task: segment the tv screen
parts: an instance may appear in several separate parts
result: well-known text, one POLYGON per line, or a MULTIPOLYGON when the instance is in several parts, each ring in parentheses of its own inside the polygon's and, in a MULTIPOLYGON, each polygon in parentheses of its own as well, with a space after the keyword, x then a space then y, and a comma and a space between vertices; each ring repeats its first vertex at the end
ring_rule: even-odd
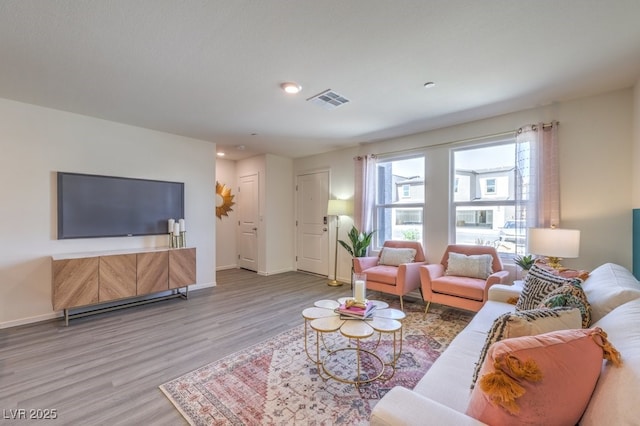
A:
POLYGON ((57 172, 57 207, 58 239, 152 235, 167 234, 167 220, 172 218, 177 220, 184 217, 184 183, 108 176, 57 172))

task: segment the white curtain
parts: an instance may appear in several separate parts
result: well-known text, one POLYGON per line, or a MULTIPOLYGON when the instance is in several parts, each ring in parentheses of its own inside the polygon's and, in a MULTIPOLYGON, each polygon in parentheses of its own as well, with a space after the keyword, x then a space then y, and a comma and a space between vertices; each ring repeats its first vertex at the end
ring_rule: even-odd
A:
POLYGON ((559 123, 555 121, 549 124, 540 123, 523 127, 517 130, 516 140, 516 218, 523 220, 527 227, 544 227, 559 226, 560 216, 560 199, 557 131, 559 123))
POLYGON ((354 156, 355 181, 354 186, 354 225, 359 231, 367 233, 373 231, 373 211, 375 203, 375 173, 376 155, 354 156))

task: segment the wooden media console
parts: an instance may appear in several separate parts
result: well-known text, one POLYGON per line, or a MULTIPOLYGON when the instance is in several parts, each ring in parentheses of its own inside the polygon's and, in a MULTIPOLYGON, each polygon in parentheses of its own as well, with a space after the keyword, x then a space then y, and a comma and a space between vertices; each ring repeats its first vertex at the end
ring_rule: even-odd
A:
POLYGON ((188 298, 188 286, 196 283, 196 248, 157 248, 147 249, 52 255, 52 304, 54 310, 64 310, 65 322, 68 326, 69 319, 145 303, 176 297, 188 298), (71 309, 88 307, 107 303, 111 305, 73 314, 69 314, 71 309), (168 293, 158 297, 127 302, 126 300, 163 292, 168 293), (118 304, 109 302, 125 301, 118 304), (179 290, 185 288, 184 293, 179 290))

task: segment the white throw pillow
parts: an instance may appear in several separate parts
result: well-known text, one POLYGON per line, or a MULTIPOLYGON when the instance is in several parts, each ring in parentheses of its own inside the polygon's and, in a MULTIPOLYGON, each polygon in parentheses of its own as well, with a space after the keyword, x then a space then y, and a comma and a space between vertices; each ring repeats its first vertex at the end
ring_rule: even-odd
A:
POLYGON ((398 266, 401 264, 414 262, 416 250, 412 248, 401 248, 383 247, 380 255, 379 262, 380 265, 398 266))
POLYGON ((485 279, 493 273, 492 268, 493 257, 489 254, 475 255, 466 255, 449 251, 448 267, 445 273, 447 275, 469 277, 474 278, 485 279))

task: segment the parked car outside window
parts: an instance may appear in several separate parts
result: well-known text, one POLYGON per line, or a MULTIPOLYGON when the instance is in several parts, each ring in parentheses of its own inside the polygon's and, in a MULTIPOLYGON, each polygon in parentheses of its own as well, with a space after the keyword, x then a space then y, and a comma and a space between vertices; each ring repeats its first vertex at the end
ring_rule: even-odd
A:
POLYGON ((525 221, 508 220, 501 229, 499 234, 501 241, 516 243, 524 243, 526 238, 526 226, 525 221))

